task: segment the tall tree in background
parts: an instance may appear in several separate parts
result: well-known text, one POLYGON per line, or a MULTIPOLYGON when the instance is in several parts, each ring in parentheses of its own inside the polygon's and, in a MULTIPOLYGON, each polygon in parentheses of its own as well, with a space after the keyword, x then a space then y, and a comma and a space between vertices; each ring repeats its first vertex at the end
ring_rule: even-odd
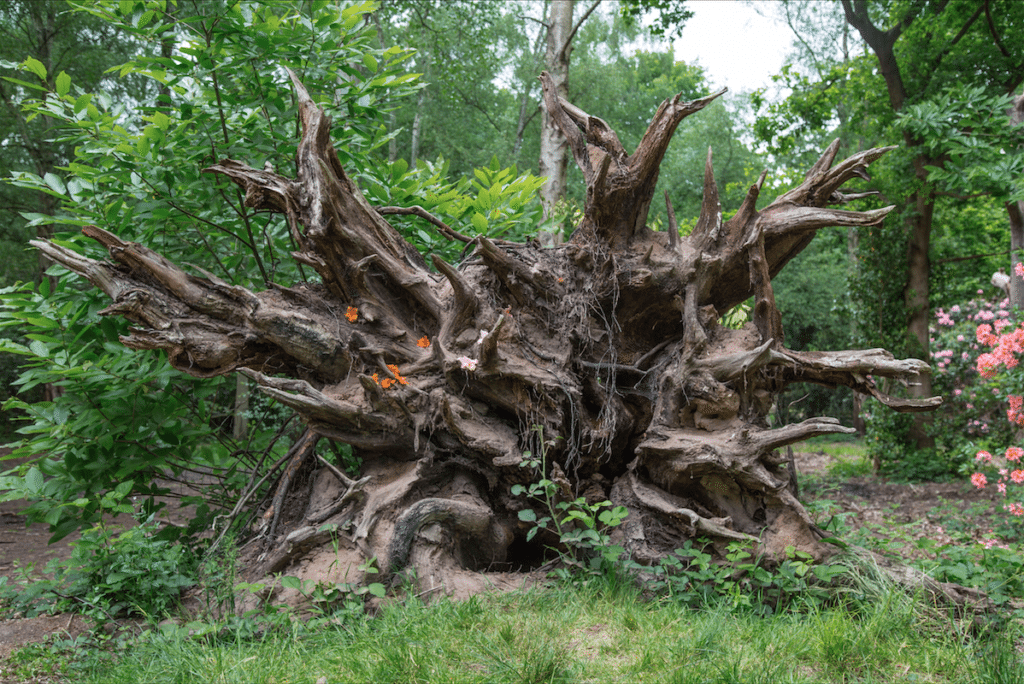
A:
MULTIPOLYGON (((1024 200, 1010 199, 1005 204, 1009 221, 1011 258, 1010 263, 1010 271, 1011 275, 1009 292, 1011 307, 1024 310, 1024 278, 1014 277, 1017 265, 1024 261, 1024 219, 1024 200)), ((1008 113, 1011 121, 1015 128, 1020 132, 1024 131, 1020 128, 1024 121, 1024 95, 1019 95, 1013 99, 1013 103, 1008 113)))
MULTIPOLYGON (((773 122, 763 117, 761 137, 797 141, 799 133, 836 127, 838 117, 845 117, 849 124, 843 137, 856 146, 884 144, 900 138, 904 146, 877 169, 878 176, 871 185, 901 206, 884 228, 859 229, 855 247, 861 268, 855 288, 872 320, 861 320, 872 343, 893 344, 893 334, 905 334, 907 354, 923 359, 929 359, 928 322, 932 306, 932 257, 937 213, 950 214, 945 204, 959 205, 985 194, 1006 200, 1014 187, 1008 169, 1018 163, 1000 151, 1010 149, 1004 102, 1024 78, 1024 45, 1004 38, 1024 24, 1024 5, 1017 2, 990 0, 984 2, 950 1, 841 0, 842 17, 858 40, 856 49, 848 47, 847 60, 835 60, 824 73, 786 78, 795 93, 785 103, 769 110, 788 114, 773 122), (906 268, 900 293, 890 275, 894 267, 906 268), (902 298, 901 312, 892 304, 902 298)), ((911 433, 919 448, 932 444, 922 421, 917 420, 911 433)), ((931 394, 928 378, 909 389, 916 397, 931 394)))
MULTIPOLYGON (((574 26, 573 19, 575 0, 549 0, 546 29, 545 67, 559 97, 568 101, 568 84, 570 57, 572 50, 572 41, 579 28, 599 4, 599 0, 591 5, 574 26)), ((551 218, 556 204, 565 197, 568 162, 568 150, 566 138, 555 121, 554 114, 544 107, 541 128, 539 164, 539 175, 545 177, 546 181, 540 193, 545 218, 551 218)), ((558 242, 560 233, 543 233, 542 240, 558 242)))
MULTIPOLYGON (((892 114, 899 114, 904 108, 938 96, 943 89, 973 86, 1002 95, 1012 94, 1024 79, 1024 43, 1005 39, 1024 27, 1024 5, 1018 2, 1001 2, 997 0, 938 2, 870 2, 866 0, 842 0, 846 20, 870 47, 877 60, 879 74, 884 81, 892 114)), ((916 183, 906 197, 903 218, 907 227, 907 275, 904 291, 908 319, 907 328, 912 345, 908 351, 918 358, 929 359, 930 281, 930 246, 938 189, 930 176, 932 168, 943 166, 949 160, 932 152, 922 136, 905 127, 903 137, 916 183)), ((919 448, 933 444, 921 421, 915 421, 912 437, 919 448)), ((930 378, 910 387, 912 397, 931 396, 930 378)))

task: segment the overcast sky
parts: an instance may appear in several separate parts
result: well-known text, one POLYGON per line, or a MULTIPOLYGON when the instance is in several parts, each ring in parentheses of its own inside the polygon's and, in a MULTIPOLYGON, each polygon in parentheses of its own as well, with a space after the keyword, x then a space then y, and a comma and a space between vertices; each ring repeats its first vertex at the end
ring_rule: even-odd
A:
MULTIPOLYGON (((698 64, 704 68, 710 82, 715 89, 725 85, 733 94, 770 85, 770 77, 779 72, 792 40, 792 34, 784 23, 762 16, 748 3, 735 0, 688 0, 685 6, 695 14, 685 24, 681 39, 677 39, 673 45, 676 58, 691 64, 698 64)), ((762 11, 770 15, 770 8, 762 11)))

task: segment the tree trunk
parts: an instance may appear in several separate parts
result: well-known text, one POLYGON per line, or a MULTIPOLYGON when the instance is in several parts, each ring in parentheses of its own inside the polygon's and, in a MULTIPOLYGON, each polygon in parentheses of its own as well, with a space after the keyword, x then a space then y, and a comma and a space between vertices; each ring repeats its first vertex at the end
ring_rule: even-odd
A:
MULTIPOLYGON (((929 284, 930 268, 929 249, 934 210, 934 196, 926 189, 920 189, 911 199, 915 201, 916 211, 909 221, 910 229, 907 278, 905 297, 908 319, 908 354, 928 363, 930 356, 930 340, 929 325, 931 312, 929 284)), ((932 448, 936 443, 930 432, 930 417, 923 415, 915 416, 909 436, 917 449, 932 448)), ((909 386, 910 397, 924 398, 931 396, 931 376, 923 373, 920 378, 909 386)))
POLYGON ((420 90, 417 99, 417 103, 411 130, 411 137, 410 158, 409 165, 411 169, 415 169, 419 154, 422 120, 426 96, 426 88, 420 90))
MULTIPOLYGON (((1006 203, 1010 227, 1011 260, 1009 302, 1012 308, 1024 310, 1024 279, 1016 273, 1017 265, 1024 261, 1024 216, 1024 202, 1018 201, 1011 201, 1006 203)), ((1009 113, 1012 122, 1019 127, 1024 121, 1024 94, 1015 98, 1013 105, 1009 113)))
MULTIPOLYGON (((539 165, 539 175, 547 178, 541 190, 541 198, 545 219, 550 218, 555 205, 565 197, 568 157, 565 135, 555 121, 553 113, 545 107, 542 120, 539 165)), ((545 64, 557 96, 563 99, 568 97, 568 74, 571 45, 569 39, 572 29, 574 0, 551 0, 549 8, 545 64)), ((542 235, 542 241, 556 243, 558 240, 544 240, 542 235)))
POLYGON ((248 423, 247 414, 249 410, 249 384, 247 380, 242 374, 236 375, 236 383, 232 416, 232 437, 237 441, 244 441, 248 433, 248 423))
POLYGON ((91 225, 83 231, 109 249, 111 261, 93 261, 52 242, 35 242, 40 249, 108 293, 114 302, 102 313, 127 317, 134 325, 122 342, 133 349, 164 349, 174 366, 197 377, 242 372, 267 394, 297 411, 309 427, 289 457, 286 483, 305 473, 314 486, 281 490, 265 516, 266 547, 248 571, 253 578, 281 571, 319 580, 359 581, 361 564, 374 557, 386 574, 411 565, 424 589, 453 585, 482 571, 526 567, 563 541, 546 531, 527 541, 532 525, 519 517, 524 509, 547 510, 542 503, 511 492, 544 476, 556 484, 558 500, 610 501, 629 510, 612 539, 638 562, 653 563, 688 539, 747 540, 768 560, 785 558, 790 546, 823 559, 832 550, 790 490, 785 446, 817 435, 852 432, 829 417, 771 429, 766 420, 775 396, 793 381, 850 387, 903 412, 935 409, 941 399, 895 399, 880 392, 876 379, 911 380, 930 371, 926 361, 896 359, 885 350, 800 352, 787 350, 770 280, 825 226, 875 226, 892 207, 858 213, 832 207, 850 199, 840 188, 890 148, 865 150, 833 166, 839 143, 832 143, 799 186, 758 211, 756 204, 766 173, 751 187, 734 217, 724 222, 708 151, 701 216, 688 237, 648 230, 646 220, 663 155, 678 124, 722 93, 689 103, 672 97, 661 105, 635 153, 627 154, 610 126, 561 100, 552 77, 541 74, 546 109, 563 133, 588 185, 583 219, 569 242, 552 250, 468 237, 473 256, 456 268, 434 257, 435 273, 367 201, 342 167, 330 142, 329 121, 294 77, 303 128, 294 180, 229 159, 205 170, 236 181, 252 209, 287 213, 299 249, 294 258, 316 270, 322 282, 256 292, 185 272, 156 253, 91 225), (315 472, 319 436, 353 445, 364 463, 357 481, 329 466, 315 472), (717 324, 722 313, 753 296, 753 322, 736 331, 717 324), (542 456, 543 474, 530 467, 525 450, 542 456))

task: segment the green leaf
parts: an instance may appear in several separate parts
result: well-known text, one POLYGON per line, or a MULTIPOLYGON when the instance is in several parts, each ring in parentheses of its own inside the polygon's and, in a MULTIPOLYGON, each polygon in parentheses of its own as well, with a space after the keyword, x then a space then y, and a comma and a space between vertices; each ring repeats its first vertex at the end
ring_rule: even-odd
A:
POLYGON ((379 583, 372 583, 367 586, 367 588, 370 594, 379 598, 383 598, 386 594, 386 590, 383 584, 379 583))
POLYGON ((472 216, 471 220, 472 224, 477 231, 482 234, 487 233, 488 222, 487 218, 478 212, 472 216))
POLYGON ((60 177, 55 174, 47 172, 43 178, 44 182, 52 189, 56 192, 62 195, 66 195, 66 188, 60 177))
POLYGON ((71 83, 71 78, 65 71, 61 71, 55 79, 55 87, 59 96, 63 97, 69 92, 71 83))
MULTIPOLYGON (((46 88, 37 84, 31 83, 10 77, 4 76, 3 80, 35 90, 39 91, 46 92, 46 88)), ((31 117, 35 116, 38 112, 32 112, 31 117)))
POLYGON ((49 349, 46 344, 37 340, 31 342, 29 345, 29 349, 37 356, 45 358, 49 358, 49 349))
POLYGON ((78 97, 73 105, 73 109, 76 114, 80 113, 90 102, 92 98, 92 94, 86 93, 78 97))
POLYGON ((518 512, 518 516, 519 520, 526 522, 536 522, 537 519, 535 511, 531 509, 524 509, 518 512))
POLYGON ((41 471, 37 467, 32 467, 25 476, 25 485, 30 492, 37 495, 42 493, 44 485, 44 477, 41 471))
POLYGON ((376 73, 378 70, 378 62, 374 56, 369 53, 365 53, 363 56, 363 62, 365 66, 369 69, 371 73, 376 73))
POLYGON ((281 585, 285 588, 297 590, 301 590, 301 582, 299 578, 292 576, 285 576, 281 578, 281 585))
POLYGON ((36 75, 41 80, 45 81, 47 75, 47 71, 44 65, 38 60, 32 57, 29 57, 21 64, 27 69, 36 75))

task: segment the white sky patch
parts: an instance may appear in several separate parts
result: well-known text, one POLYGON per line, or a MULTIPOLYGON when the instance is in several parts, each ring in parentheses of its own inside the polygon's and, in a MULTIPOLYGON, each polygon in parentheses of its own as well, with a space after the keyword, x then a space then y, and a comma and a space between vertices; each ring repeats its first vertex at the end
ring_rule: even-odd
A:
POLYGON ((771 2, 742 2, 735 0, 689 0, 685 6, 695 14, 685 23, 681 39, 674 40, 673 47, 676 59, 703 67, 709 82, 715 90, 725 85, 732 94, 772 86, 771 77, 780 71, 793 39, 792 33, 783 22, 770 18, 772 14, 771 2), (764 14, 770 16, 760 16, 755 6, 764 14))

